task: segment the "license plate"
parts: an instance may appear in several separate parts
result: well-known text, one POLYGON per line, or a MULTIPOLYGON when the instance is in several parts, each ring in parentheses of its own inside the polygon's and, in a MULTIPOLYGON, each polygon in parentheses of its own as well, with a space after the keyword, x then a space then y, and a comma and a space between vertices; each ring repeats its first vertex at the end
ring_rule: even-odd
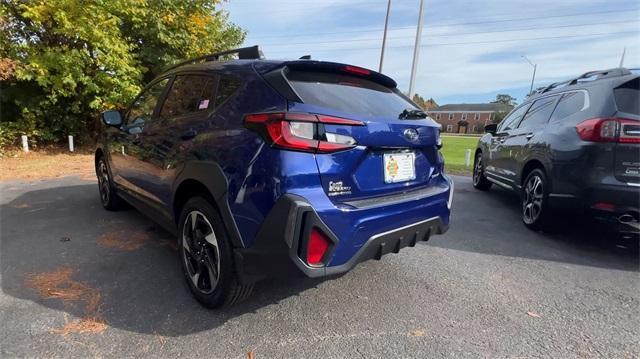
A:
POLYGON ((384 175, 385 183, 395 183, 413 180, 416 178, 415 167, 415 153, 411 152, 406 152, 404 153, 388 153, 383 155, 384 175))

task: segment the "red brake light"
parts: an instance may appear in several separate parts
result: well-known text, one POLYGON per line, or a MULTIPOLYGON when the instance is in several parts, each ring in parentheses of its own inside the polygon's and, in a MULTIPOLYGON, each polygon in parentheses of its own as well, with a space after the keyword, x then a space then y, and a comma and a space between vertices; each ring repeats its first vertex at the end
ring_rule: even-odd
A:
POLYGON ((311 231, 307 247, 307 263, 310 265, 319 265, 323 264, 322 261, 331 243, 331 242, 322 231, 315 227, 311 231))
POLYGON ((367 76, 371 74, 371 71, 366 69, 354 66, 353 66, 348 65, 343 68, 343 71, 354 74, 360 75, 367 76))
POLYGON ((615 118, 596 118, 586 120, 576 125, 576 130, 580 138, 585 141, 600 142, 612 142, 635 143, 640 143, 640 122, 632 120, 615 118))
POLYGON ((262 133, 274 145, 280 148, 307 152, 330 153, 355 147, 355 141, 351 137, 343 135, 336 135, 329 133, 325 133, 324 138, 320 138, 318 129, 318 125, 325 124, 356 126, 364 126, 363 122, 335 117, 322 115, 318 115, 303 113, 270 113, 250 114, 245 116, 245 126, 255 129, 262 133))

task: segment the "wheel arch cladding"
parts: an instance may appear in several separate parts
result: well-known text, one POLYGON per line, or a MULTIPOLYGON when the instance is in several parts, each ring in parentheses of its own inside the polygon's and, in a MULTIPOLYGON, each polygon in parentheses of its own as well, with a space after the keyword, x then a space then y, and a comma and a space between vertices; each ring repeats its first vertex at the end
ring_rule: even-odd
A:
POLYGON ((95 164, 96 165, 97 165, 99 158, 104 157, 104 150, 103 152, 102 148, 97 148, 95 152, 94 160, 95 164))
POLYGON ((192 161, 185 163, 184 168, 175 180, 172 190, 173 194, 172 207, 175 225, 179 227, 179 218, 182 207, 189 198, 198 195, 210 196, 212 206, 217 210, 232 246, 238 248, 244 248, 244 243, 242 240, 228 204, 227 195, 228 182, 221 167, 216 162, 202 161, 192 161))
POLYGON ((544 165, 541 160, 535 159, 530 159, 532 160, 527 161, 523 168, 521 172, 520 184, 523 185, 527 177, 534 169, 538 169, 542 170, 545 174, 546 176, 547 172, 546 169, 544 165))

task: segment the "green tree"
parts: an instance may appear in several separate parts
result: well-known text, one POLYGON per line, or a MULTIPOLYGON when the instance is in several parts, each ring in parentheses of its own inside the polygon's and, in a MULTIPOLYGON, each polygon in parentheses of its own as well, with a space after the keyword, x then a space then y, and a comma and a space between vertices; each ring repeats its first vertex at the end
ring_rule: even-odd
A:
POLYGON ((507 94, 497 94, 496 96, 496 100, 491 102, 492 103, 498 103, 510 106, 515 106, 517 103, 517 99, 507 94))
POLYGON ((183 59, 232 48, 243 42, 245 34, 240 28, 229 22, 228 15, 217 7, 220 0, 60 0, 35 1, 1 0, 0 25, 2 32, 0 39, 1 124, 0 137, 11 137, 14 133, 26 133, 43 142, 56 142, 71 134, 86 139, 92 137, 97 129, 99 112, 104 109, 125 107, 140 90, 144 83, 156 76, 167 65, 183 59))
POLYGON ((432 98, 428 98, 430 99, 426 100, 421 96, 418 94, 414 94, 413 98, 412 99, 419 107, 426 111, 432 110, 434 108, 438 106, 434 99, 432 98))

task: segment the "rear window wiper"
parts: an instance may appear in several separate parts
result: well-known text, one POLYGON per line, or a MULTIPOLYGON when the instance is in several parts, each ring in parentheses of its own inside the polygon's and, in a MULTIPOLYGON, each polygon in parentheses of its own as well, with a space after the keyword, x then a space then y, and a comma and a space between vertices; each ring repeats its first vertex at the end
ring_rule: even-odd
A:
POLYGON ((405 109, 399 114, 398 118, 401 119, 422 119, 427 117, 427 115, 424 111, 417 109, 405 109))

